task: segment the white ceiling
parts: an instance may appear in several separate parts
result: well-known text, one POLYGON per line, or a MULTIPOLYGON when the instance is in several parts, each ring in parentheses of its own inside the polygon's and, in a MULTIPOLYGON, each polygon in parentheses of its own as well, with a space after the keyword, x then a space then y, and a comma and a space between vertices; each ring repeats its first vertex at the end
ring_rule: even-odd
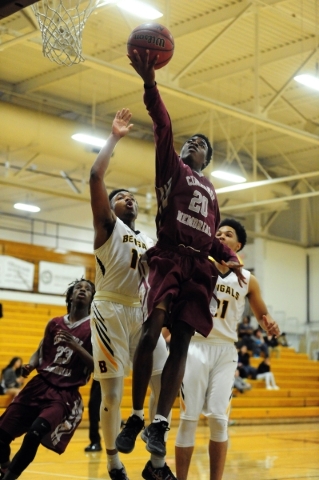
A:
MULTIPOLYGON (((222 215, 233 216, 242 220, 252 237, 257 235, 307 246, 319 246, 319 93, 298 84, 292 78, 298 73, 319 73, 319 0, 263 0, 258 1, 200 0, 196 2, 175 0, 150 0, 149 3, 165 14, 158 21, 169 28, 175 40, 175 52, 171 63, 157 72, 158 84, 172 120, 177 150, 190 135, 200 131, 212 139, 215 151, 213 162, 205 171, 208 176, 213 169, 221 168, 244 174, 249 181, 267 180, 264 186, 243 191, 218 194, 222 215)), ((90 228, 92 224, 89 202, 88 177, 96 153, 71 139, 72 134, 81 131, 106 136, 115 112, 122 107, 129 107, 133 114, 134 132, 117 147, 106 181, 108 188, 125 187, 135 190, 141 207, 142 224, 154 227, 155 198, 147 204, 146 194, 153 194, 154 174, 154 154, 151 123, 142 101, 142 81, 129 65, 126 55, 126 42, 131 30, 144 21, 122 11, 114 4, 97 9, 89 18, 83 33, 83 55, 86 61, 74 66, 60 66, 43 56, 41 32, 30 6, 0 21, 0 148, 1 222, 4 226, 9 214, 16 215, 13 205, 17 201, 35 203, 41 207, 41 213, 26 216, 90 228), (61 175, 62 170, 70 177, 80 193, 75 193, 61 175)), ((212 180, 216 188, 228 186, 226 182, 212 180)))

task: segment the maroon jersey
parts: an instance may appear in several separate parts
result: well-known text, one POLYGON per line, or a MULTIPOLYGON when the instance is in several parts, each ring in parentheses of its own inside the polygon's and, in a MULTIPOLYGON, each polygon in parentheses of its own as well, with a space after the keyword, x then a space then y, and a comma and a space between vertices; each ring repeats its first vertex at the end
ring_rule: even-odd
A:
POLYGON ((156 190, 158 206, 156 221, 158 241, 161 247, 182 245, 193 248, 203 254, 212 255, 217 261, 226 260, 239 261, 233 252, 226 246, 215 240, 215 234, 218 228, 220 220, 219 209, 214 188, 210 181, 201 173, 196 172, 183 162, 174 150, 172 128, 170 119, 156 86, 145 89, 144 102, 153 122, 156 147, 156 190), (219 246, 215 249, 215 245, 219 246))
POLYGON ((68 319, 68 315, 65 316, 57 317, 50 320, 46 328, 43 341, 41 348, 40 363, 37 369, 38 373, 49 383, 59 388, 79 387, 86 384, 90 375, 89 369, 79 355, 66 343, 58 339, 57 334, 59 330, 67 330, 81 346, 92 355, 90 320, 89 316, 71 324, 68 319))

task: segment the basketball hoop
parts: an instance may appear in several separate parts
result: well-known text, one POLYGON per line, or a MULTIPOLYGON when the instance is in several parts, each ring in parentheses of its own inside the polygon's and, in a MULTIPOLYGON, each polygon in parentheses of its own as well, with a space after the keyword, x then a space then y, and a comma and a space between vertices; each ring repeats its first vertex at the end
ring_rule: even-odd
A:
POLYGON ((37 18, 42 35, 43 45, 43 55, 60 65, 65 65, 70 66, 85 60, 82 55, 82 32, 88 18, 102 0, 41 0, 31 6, 37 18))

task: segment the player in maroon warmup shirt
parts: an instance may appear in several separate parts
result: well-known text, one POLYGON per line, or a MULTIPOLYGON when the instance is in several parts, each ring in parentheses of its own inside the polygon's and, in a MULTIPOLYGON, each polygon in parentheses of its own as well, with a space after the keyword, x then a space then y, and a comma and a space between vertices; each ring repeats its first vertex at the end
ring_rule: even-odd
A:
POLYGON ((33 461, 40 443, 59 454, 63 453, 81 420, 83 409, 82 399, 78 390, 80 386, 86 384, 93 369, 90 322, 90 308, 95 292, 94 284, 86 280, 80 280, 73 283, 67 291, 66 298, 68 314, 62 317, 56 317, 49 321, 42 340, 37 351, 32 355, 29 364, 23 365, 23 376, 27 377, 32 370, 37 369, 38 374, 32 378, 8 407, 5 412, 0 418, 0 462, 1 468, 0 477, 4 480, 14 480, 19 477, 29 464, 33 461), (26 433, 22 445, 10 463, 10 442, 26 433))
MULTIPOLYGON (((155 455, 162 456, 166 453, 164 435, 168 428, 167 418, 182 382, 189 343, 195 330, 207 337, 212 327, 212 318, 209 308, 218 274, 213 264, 207 257, 211 255, 219 262, 234 270, 240 282, 244 280, 236 254, 214 237, 220 221, 219 209, 214 187, 202 173, 212 157, 212 148, 206 136, 201 134, 195 134, 183 145, 180 156, 174 151, 172 128, 170 118, 162 101, 155 82, 155 61, 148 62, 148 53, 143 60, 136 51, 130 58, 131 64, 143 80, 145 89, 144 102, 153 122, 156 150, 156 189, 158 208, 156 220, 158 243, 142 256, 139 266, 141 275, 140 293, 144 316, 144 321, 141 338, 135 354, 133 369, 133 413, 117 439, 117 449, 126 453, 130 437, 133 444, 138 433, 137 424, 132 421, 142 410, 152 367, 152 354, 163 325, 168 324, 171 331, 170 353, 163 370, 160 396, 156 415, 152 424, 143 431, 142 438, 147 444, 147 450, 155 455)), ((143 472, 143 478, 149 478, 154 470, 149 464, 145 467, 150 472, 143 472)), ((140 431, 145 424, 141 418, 140 431)))

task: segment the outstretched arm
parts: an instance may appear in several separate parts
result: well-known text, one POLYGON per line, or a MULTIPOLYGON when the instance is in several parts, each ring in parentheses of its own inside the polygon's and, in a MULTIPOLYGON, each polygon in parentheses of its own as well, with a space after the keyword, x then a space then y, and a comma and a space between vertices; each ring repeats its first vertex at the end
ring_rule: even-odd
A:
POLYGON ((238 279, 238 282, 241 287, 243 287, 243 284, 246 284, 245 276, 243 275, 242 270, 242 264, 238 262, 228 261, 229 262, 222 261, 221 264, 227 267, 235 273, 238 279))
POLYGON ((92 210, 95 235, 94 240, 94 249, 98 248, 106 242, 113 230, 116 218, 114 212, 112 211, 106 188, 104 181, 104 177, 109 165, 114 148, 120 139, 129 133, 133 125, 129 123, 132 115, 128 109, 123 109, 116 113, 112 126, 112 131, 106 142, 105 146, 101 150, 96 159, 91 169, 90 176, 90 183, 91 205, 92 210))
POLYGON ((242 286, 246 283, 245 278, 243 274, 241 269, 243 265, 239 261, 236 253, 232 251, 229 247, 222 242, 216 237, 215 237, 213 241, 213 245, 210 251, 210 256, 216 261, 224 266, 225 266, 232 270, 237 276, 239 285, 242 286))
POLYGON ((219 240, 218 237, 214 237, 212 246, 210 251, 210 255, 214 258, 213 259, 219 263, 222 263, 222 261, 229 262, 229 261, 237 263, 239 263, 238 257, 237 257, 236 253, 232 250, 224 243, 219 240))
POLYGON ((266 331, 268 335, 273 335, 277 338, 280 334, 280 330, 278 325, 269 313, 265 303, 262 298, 259 284, 256 278, 251 274, 249 285, 248 294, 247 296, 252 310, 260 326, 266 331))
POLYGON ((176 171, 177 166, 180 162, 179 157, 175 151, 174 146, 171 120, 156 85, 155 76, 155 69, 156 59, 149 61, 149 52, 147 49, 145 57, 141 58, 136 49, 133 55, 129 56, 131 65, 140 76, 144 82, 145 91, 144 94, 144 102, 148 112, 152 119, 153 123, 154 135, 156 147, 156 186, 160 187, 167 182, 176 171))

